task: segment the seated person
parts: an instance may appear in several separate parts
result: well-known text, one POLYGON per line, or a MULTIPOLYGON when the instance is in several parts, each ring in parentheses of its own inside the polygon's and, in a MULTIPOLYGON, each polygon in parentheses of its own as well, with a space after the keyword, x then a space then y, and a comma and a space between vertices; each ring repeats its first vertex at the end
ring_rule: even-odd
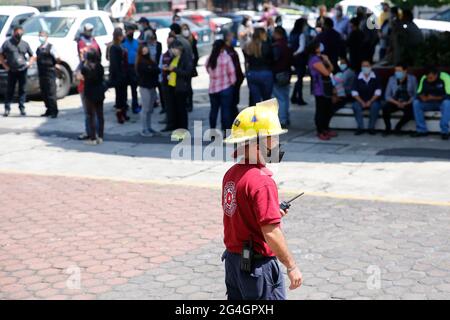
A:
POLYGON ((424 112, 429 111, 441 111, 441 117, 440 125, 441 131, 441 136, 443 140, 449 140, 450 104, 450 75, 444 72, 439 72, 435 67, 430 67, 425 76, 423 76, 420 82, 416 98, 413 103, 414 116, 416 121, 416 132, 412 134, 412 137, 419 137, 426 136, 428 132, 424 116, 424 112))
POLYGON ((355 72, 349 67, 348 60, 345 58, 341 57, 338 62, 338 64, 340 71, 333 76, 334 94, 332 98, 333 104, 333 113, 345 106, 349 102, 353 101, 351 93, 355 78, 355 72))
POLYGON ((382 94, 382 91, 380 81, 372 70, 370 61, 364 60, 361 64, 361 71, 354 83, 352 90, 352 96, 355 100, 353 104, 353 109, 358 128, 354 135, 360 135, 364 133, 364 127, 363 110, 366 109, 370 110, 369 127, 368 125, 369 134, 373 135, 376 134, 375 127, 381 108, 379 100, 382 94))
POLYGON ((385 92, 385 104, 383 108, 383 116, 386 127, 384 134, 385 137, 391 133, 391 114, 399 110, 403 112, 403 116, 402 117, 395 127, 395 133, 399 134, 403 126, 410 121, 414 119, 412 105, 414 99, 417 91, 417 80, 415 76, 408 73, 407 65, 403 64, 397 64, 394 75, 390 77, 385 92))

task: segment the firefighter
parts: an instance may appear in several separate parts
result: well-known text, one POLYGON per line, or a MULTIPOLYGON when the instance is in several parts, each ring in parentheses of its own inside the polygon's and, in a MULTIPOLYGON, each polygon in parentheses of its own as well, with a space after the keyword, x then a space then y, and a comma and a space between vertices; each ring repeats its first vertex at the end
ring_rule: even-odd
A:
POLYGON ((59 57, 54 46, 48 42, 48 33, 42 30, 39 34, 40 45, 37 50, 37 62, 41 92, 46 108, 46 112, 40 116, 47 117, 56 118, 58 114, 56 90, 56 76, 57 62, 59 61, 59 57))
POLYGON ((283 154, 279 142, 279 135, 288 132, 282 128, 278 118, 278 104, 275 98, 258 104, 254 107, 249 107, 240 112, 234 121, 230 136, 225 139, 225 143, 234 144, 235 148, 234 157, 243 158, 225 173, 223 180, 222 197, 225 251, 222 257, 225 262, 225 279, 228 300, 286 300, 286 294, 283 276, 278 260, 286 267, 291 290, 298 288, 302 283, 302 275, 292 255, 289 251, 283 234, 280 227, 281 218, 288 213, 280 209, 277 187, 270 170, 265 166, 268 162, 280 162, 283 154))

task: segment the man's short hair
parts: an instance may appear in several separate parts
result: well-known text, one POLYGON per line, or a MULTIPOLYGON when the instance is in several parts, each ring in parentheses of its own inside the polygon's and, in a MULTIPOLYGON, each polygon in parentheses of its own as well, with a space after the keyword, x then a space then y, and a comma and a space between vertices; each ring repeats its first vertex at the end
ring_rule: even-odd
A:
POLYGON ((396 67, 400 67, 404 70, 407 70, 408 68, 408 64, 404 62, 398 62, 396 65, 396 67))
POLYGON ((431 74, 435 75, 439 74, 439 72, 437 68, 435 67, 437 66, 427 66, 426 69, 426 73, 424 74, 428 75, 431 74))
POLYGON ((44 34, 42 35, 48 36, 49 35, 48 31, 44 30, 40 30, 39 34, 44 34))
POLYGON ((18 30, 23 30, 23 27, 20 25, 16 25, 13 30, 13 32, 16 32, 18 30))
POLYGON ((178 35, 179 34, 181 34, 181 26, 178 24, 174 23, 170 25, 170 30, 174 32, 174 33, 178 35))

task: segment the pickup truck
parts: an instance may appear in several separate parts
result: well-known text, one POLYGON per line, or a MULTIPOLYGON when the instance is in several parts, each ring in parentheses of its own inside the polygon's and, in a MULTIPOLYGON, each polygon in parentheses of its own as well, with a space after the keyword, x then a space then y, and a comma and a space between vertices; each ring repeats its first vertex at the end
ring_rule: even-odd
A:
MULTIPOLYGON (((100 47, 102 52, 102 63, 107 73, 109 63, 106 59, 106 46, 111 41, 114 28, 113 24, 108 13, 103 11, 87 10, 66 10, 62 11, 55 11, 39 14, 31 17, 23 23, 24 33, 23 39, 29 43, 34 53, 39 45, 39 31, 44 30, 49 31, 49 42, 54 46, 60 57, 61 61, 61 67, 57 73, 57 96, 59 99, 65 97, 76 84, 75 71, 79 64, 79 58, 77 52, 77 44, 76 40, 79 36, 83 29, 84 24, 91 23, 94 27, 94 36, 100 47)), ((27 94, 32 96, 39 95, 40 91, 37 68, 35 63, 28 71, 27 94)), ((2 94, 2 88, 6 88, 7 75, 5 71, 1 69, 0 74, 0 94, 2 94)))

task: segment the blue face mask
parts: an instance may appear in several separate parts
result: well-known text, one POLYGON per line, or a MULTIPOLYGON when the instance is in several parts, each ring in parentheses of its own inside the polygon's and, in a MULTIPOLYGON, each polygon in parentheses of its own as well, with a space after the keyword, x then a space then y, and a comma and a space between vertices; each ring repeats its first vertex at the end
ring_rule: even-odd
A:
POLYGON ((398 80, 402 80, 404 77, 405 73, 401 71, 396 71, 395 74, 396 79, 398 80))
POLYGON ((372 69, 369 67, 362 67, 362 69, 361 69, 363 73, 363 74, 368 75, 371 73, 372 69))
POLYGON ((347 68, 348 67, 347 64, 343 63, 339 65, 341 71, 345 71, 347 68))

